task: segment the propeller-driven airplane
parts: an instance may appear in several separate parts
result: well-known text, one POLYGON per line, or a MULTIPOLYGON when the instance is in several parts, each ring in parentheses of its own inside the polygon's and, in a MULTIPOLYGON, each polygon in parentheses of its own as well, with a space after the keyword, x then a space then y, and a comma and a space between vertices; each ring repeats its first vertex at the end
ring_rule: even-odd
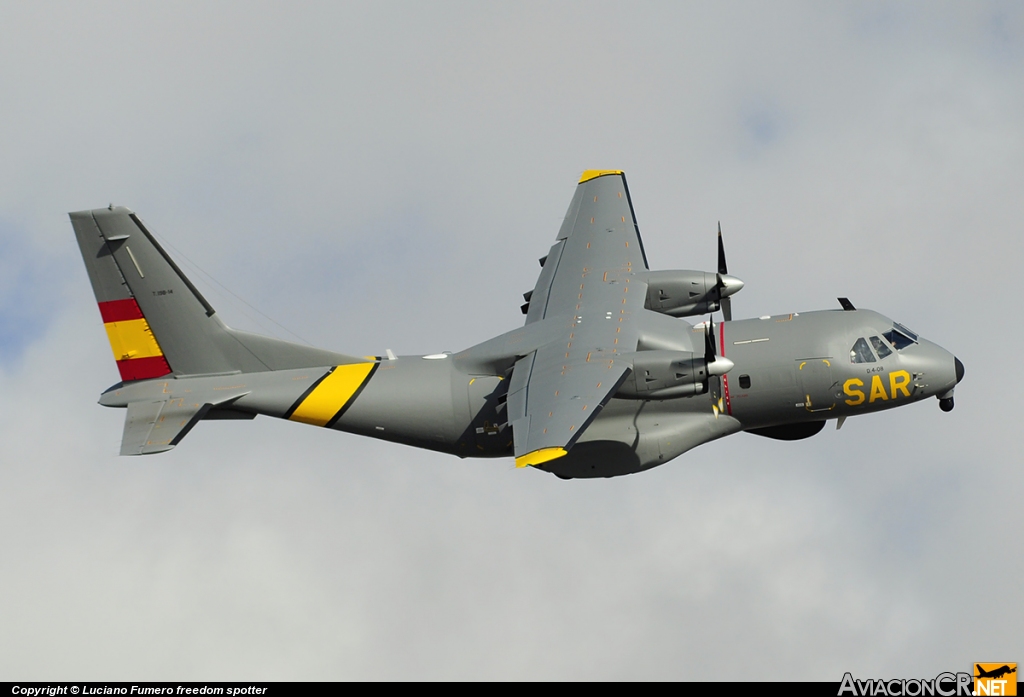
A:
POLYGON ((467 457, 514 457, 517 467, 533 466, 564 478, 608 477, 638 472, 663 464, 701 444, 741 431, 783 440, 805 439, 819 432, 826 422, 937 397, 944 412, 953 409, 953 391, 965 369, 951 353, 882 315, 840 299, 842 309, 733 320, 730 301, 744 283, 728 273, 720 228, 717 271, 650 271, 623 172, 591 169, 582 175, 554 244, 543 258, 536 286, 524 295, 525 325, 462 351, 419 356, 349 356, 228 328, 131 210, 114 206, 70 215, 122 380, 101 394, 102 406, 127 408, 121 455, 143 455, 171 450, 200 420, 276 417, 467 457), (691 324, 680 319, 720 311, 726 321, 691 324))

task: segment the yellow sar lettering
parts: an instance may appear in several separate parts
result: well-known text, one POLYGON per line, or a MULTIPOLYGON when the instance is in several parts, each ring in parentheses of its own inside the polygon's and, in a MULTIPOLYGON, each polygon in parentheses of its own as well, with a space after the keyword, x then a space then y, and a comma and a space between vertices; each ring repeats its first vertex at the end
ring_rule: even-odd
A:
POLYGON ((889 398, 879 375, 875 373, 872 377, 870 393, 869 400, 868 398, 869 403, 873 403, 877 399, 888 400, 889 398))
POLYGON ((851 378, 845 381, 842 391, 851 398, 845 400, 846 405, 857 406, 865 402, 872 403, 877 400, 883 400, 896 399, 901 392, 904 397, 910 398, 911 394, 908 386, 911 380, 910 374, 904 370, 891 372, 889 379, 889 389, 887 393, 880 375, 872 375, 869 397, 860 388, 864 386, 864 381, 858 378, 851 378))
POLYGON ((854 388, 863 386, 863 381, 858 378, 850 378, 844 384, 844 393, 854 398, 845 400, 846 404, 853 406, 861 405, 865 400, 865 394, 860 390, 854 388))
POLYGON ((906 370, 901 370, 890 373, 890 392, 895 400, 897 391, 902 392, 905 397, 910 398, 910 392, 907 387, 911 379, 910 375, 906 370), (897 379, 902 377, 902 381, 897 379))

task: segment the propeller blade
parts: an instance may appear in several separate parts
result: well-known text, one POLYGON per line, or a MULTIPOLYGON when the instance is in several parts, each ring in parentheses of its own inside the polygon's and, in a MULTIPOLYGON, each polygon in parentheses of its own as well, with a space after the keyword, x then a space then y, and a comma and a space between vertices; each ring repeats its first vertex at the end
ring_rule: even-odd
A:
POLYGON ((718 274, 723 275, 728 274, 726 259, 720 221, 718 223, 718 274))
POLYGON ((720 221, 718 225, 718 268, 716 289, 719 297, 719 306, 723 313, 725 321, 732 321, 731 301, 730 296, 741 290, 744 284, 740 279, 728 274, 728 272, 720 221))
POLYGON ((709 320, 705 327, 705 356, 704 356, 706 364, 709 365, 715 361, 717 352, 714 336, 713 320, 709 320))
POLYGON ((713 320, 710 319, 705 329, 705 361, 709 376, 723 375, 734 367, 734 362, 727 358, 718 355, 717 350, 714 325, 713 320))

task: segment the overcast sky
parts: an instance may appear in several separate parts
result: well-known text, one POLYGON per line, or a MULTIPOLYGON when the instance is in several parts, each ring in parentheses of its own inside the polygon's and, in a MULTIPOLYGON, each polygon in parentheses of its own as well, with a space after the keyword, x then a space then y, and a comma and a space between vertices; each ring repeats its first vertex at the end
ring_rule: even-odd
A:
POLYGON ((1024 256, 1024 11, 1018 3, 302 3, 31 3, 0 4, 0 677, 7 679, 812 679, 926 677, 981 661, 1024 661, 1022 511, 1020 267, 1024 256), (354 355, 459 350, 522 324, 521 293, 532 288, 582 169, 625 169, 651 267, 715 269, 715 224, 721 219, 732 272, 748 284, 732 305, 738 317, 835 307, 837 295, 895 318, 955 353, 967 367, 952 414, 941 413, 935 400, 849 421, 806 441, 783 444, 743 433, 705 446, 648 473, 609 480, 569 482, 501 460, 465 460, 270 419, 202 423, 170 454, 119 459, 123 412, 95 404, 118 376, 66 213, 113 203, 137 210, 230 325, 289 337, 234 295, 315 345, 354 355))

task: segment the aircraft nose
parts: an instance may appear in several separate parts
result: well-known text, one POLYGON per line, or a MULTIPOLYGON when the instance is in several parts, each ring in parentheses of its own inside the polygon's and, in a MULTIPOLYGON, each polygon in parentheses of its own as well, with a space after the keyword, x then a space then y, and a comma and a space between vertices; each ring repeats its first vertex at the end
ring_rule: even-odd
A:
POLYGON ((963 364, 958 358, 954 357, 956 378, 957 383, 961 382, 964 376, 965 369, 963 364))

